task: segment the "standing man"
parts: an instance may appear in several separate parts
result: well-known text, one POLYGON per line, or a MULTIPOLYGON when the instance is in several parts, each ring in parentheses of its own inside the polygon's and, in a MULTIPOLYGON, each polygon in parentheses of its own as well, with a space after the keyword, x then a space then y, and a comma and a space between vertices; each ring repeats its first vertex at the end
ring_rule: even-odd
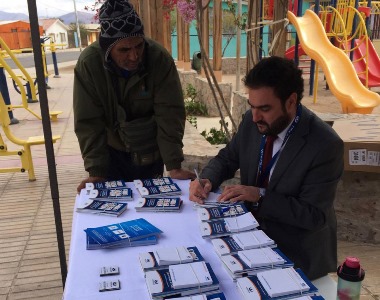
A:
POLYGON ((122 179, 129 181, 139 178, 153 178, 162 176, 164 163, 171 177, 179 179, 193 178, 194 174, 180 167, 184 158, 182 149, 185 121, 184 101, 178 73, 171 55, 159 44, 145 37, 143 25, 132 5, 126 0, 107 0, 99 9, 99 17, 101 30, 99 41, 88 46, 81 54, 75 67, 74 90, 74 124, 86 170, 90 175, 78 185, 78 192, 84 187, 86 182, 95 182, 114 179, 122 179))
POLYGON ((343 142, 333 129, 300 103, 303 96, 303 84, 302 73, 292 61, 277 57, 270 57, 262 60, 249 72, 243 81, 248 89, 250 110, 246 112, 238 131, 229 144, 212 159, 202 172, 201 177, 202 187, 197 180, 190 183, 190 200, 200 203, 225 180, 233 177, 239 168, 241 176, 241 185, 231 185, 225 187, 219 199, 221 201, 231 200, 232 202, 244 200, 258 220, 262 229, 275 241, 280 249, 295 263, 295 267, 300 267, 311 280, 337 270, 337 253, 336 218, 333 204, 337 185, 343 171, 343 142))

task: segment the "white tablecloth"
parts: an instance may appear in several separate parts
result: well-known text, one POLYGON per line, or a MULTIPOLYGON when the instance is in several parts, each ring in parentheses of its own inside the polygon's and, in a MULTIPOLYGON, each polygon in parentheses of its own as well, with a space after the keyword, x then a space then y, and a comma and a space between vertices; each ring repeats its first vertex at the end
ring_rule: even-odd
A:
MULTIPOLYGON (((234 282, 224 269, 209 240, 201 238, 198 218, 192 204, 188 199, 188 189, 189 181, 177 181, 182 190, 183 207, 181 213, 136 212, 134 208, 135 201, 129 201, 127 210, 119 218, 81 213, 76 213, 74 209, 68 271, 63 299, 68 300, 107 300, 130 299, 137 300, 150 299, 144 279, 144 274, 139 264, 138 253, 152 251, 158 247, 177 246, 197 246, 206 261, 210 263, 220 282, 220 288, 229 300, 236 300, 241 299, 234 282), (86 250, 86 236, 84 229, 91 227, 97 227, 138 218, 144 218, 163 231, 156 245, 116 249, 86 250), (99 281, 119 279, 121 283, 121 289, 116 291, 98 292, 99 281), (99 277, 100 267, 105 266, 119 265, 121 275, 103 277, 99 277)), ((334 300, 336 296, 336 284, 330 277, 326 276, 314 282, 320 290, 321 294, 328 300, 334 300)), ((128 185, 133 189, 134 199, 139 197, 132 183, 128 185)), ((77 195, 76 204, 81 200, 77 195)))

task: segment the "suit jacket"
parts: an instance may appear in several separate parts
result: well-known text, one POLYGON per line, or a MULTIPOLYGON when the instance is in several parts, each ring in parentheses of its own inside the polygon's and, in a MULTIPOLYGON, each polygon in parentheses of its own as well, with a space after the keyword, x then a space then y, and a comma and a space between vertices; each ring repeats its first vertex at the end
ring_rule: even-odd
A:
MULTIPOLYGON (((343 171, 343 142, 332 128, 304 106, 300 121, 288 140, 277 161, 267 188, 266 194, 261 203, 257 215, 262 229, 277 243, 279 248, 295 263, 295 267, 300 267, 311 280, 337 270, 337 231, 336 218, 333 203, 337 185, 343 171)), ((257 127, 253 122, 251 111, 247 111, 236 134, 228 144, 209 163, 202 172, 202 178, 207 178, 212 182, 213 188, 217 188, 224 180, 232 178, 237 170, 240 169, 241 179, 241 184, 255 186, 257 181, 260 144, 262 135, 258 132, 257 127)))

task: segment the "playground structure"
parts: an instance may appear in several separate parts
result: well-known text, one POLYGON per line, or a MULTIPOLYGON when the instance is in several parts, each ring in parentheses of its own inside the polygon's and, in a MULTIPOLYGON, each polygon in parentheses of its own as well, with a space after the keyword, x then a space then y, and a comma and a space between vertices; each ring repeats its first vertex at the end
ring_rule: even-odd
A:
MULTIPOLYGON (((11 172, 28 172, 29 181, 36 180, 31 150, 31 146, 45 144, 45 138, 42 136, 33 136, 23 139, 16 137, 12 132, 10 126, 12 124, 18 123, 17 119, 13 119, 13 108, 23 108, 40 120, 43 118, 31 109, 30 110, 28 103, 38 102, 35 84, 32 78, 14 54, 15 50, 11 50, 0 36, 0 45, 2 49, 0 56, 0 122, 2 129, 0 133, 0 156, 19 156, 21 163, 21 167, 0 168, 0 173, 11 172), (21 96, 21 105, 12 105, 9 96, 8 88, 4 70, 6 70, 13 82, 15 89, 21 96), (10 57, 22 74, 18 76, 5 60, 6 55, 10 57), (16 150, 9 150, 6 141, 22 147, 16 150), (26 84, 23 84, 21 80, 25 80, 26 84)), ((47 72, 44 47, 47 47, 41 43, 44 73, 45 80, 49 75, 47 72)), ((57 121, 58 116, 63 111, 49 111, 51 121, 57 121)), ((52 137, 53 144, 61 137, 57 135, 52 137)), ((55 64, 54 68, 57 76, 58 69, 55 64)), ((56 65, 56 61, 53 57, 53 61, 56 65)), ((54 44, 49 47, 54 48, 54 44)))
MULTIPOLYGON (((36 179, 34 171, 34 167, 33 163, 31 150, 31 146, 45 144, 45 140, 43 136, 32 136, 25 140, 17 137, 13 134, 10 128, 10 121, 7 107, 0 92, 0 122, 4 133, 8 140, 13 143, 22 147, 21 149, 13 151, 8 150, 8 148, 0 132, 0 156, 19 156, 21 163, 21 167, 19 168, 16 167, 12 168, 0 168, 0 173, 11 172, 28 172, 29 181, 35 181, 36 179)), ((52 137, 53 144, 61 137, 57 135, 52 137)))
MULTIPOLYGON (((306 54, 315 61, 315 77, 311 76, 311 85, 313 89, 314 103, 316 102, 318 78, 318 69, 321 64, 330 89, 334 95, 341 103, 343 113, 371 113, 374 107, 380 105, 380 96, 368 90, 369 87, 380 86, 380 61, 367 32, 368 23, 366 19, 370 16, 371 7, 365 7, 367 3, 363 3, 356 10, 353 1, 338 1, 335 7, 328 5, 324 7, 317 2, 314 11, 308 9, 303 17, 296 17, 293 13, 288 11, 288 18, 296 29, 300 44, 298 48, 298 56, 306 54)), ((294 54, 295 45, 288 52, 287 58, 294 54)))
POLYGON ((30 92, 31 98, 31 102, 38 102, 34 82, 29 74, 21 64, 14 54, 9 48, 2 38, 0 36, 0 45, 4 52, 1 52, 0 59, 0 64, 2 68, 4 68, 11 77, 13 81, 17 86, 21 97, 22 104, 20 105, 11 106, 10 111, 14 108, 23 108, 25 109, 37 118, 42 119, 39 115, 30 109, 28 105, 28 98, 26 93, 26 89, 21 81, 22 78, 27 82, 28 88, 30 92), (22 73, 22 75, 16 75, 9 65, 6 62, 4 58, 7 55, 12 58, 13 61, 22 73))
MULTIPOLYGON (((349 55, 361 82, 367 87, 371 87, 380 86, 380 73, 377 66, 380 65, 380 60, 369 37, 367 26, 371 11, 371 8, 366 6, 358 6, 356 9, 354 6, 346 5, 340 1, 335 8, 332 6, 321 7, 319 14, 327 35, 337 47, 343 50, 349 55)), ((362 2, 361 5, 367 4, 362 2)))
MULTIPOLYGON (((0 45, 3 50, 0 54, 0 68, 5 69, 12 79, 13 85, 15 89, 21 96, 21 105, 11 105, 10 100, 6 99, 5 103, 8 107, 9 112, 16 108, 24 108, 38 119, 41 120, 41 116, 30 109, 28 103, 33 103, 38 102, 36 88, 36 83, 19 61, 13 52, 19 52, 10 49, 2 38, 0 36, 0 45), (16 65, 22 74, 16 74, 4 59, 8 55, 16 65), (25 81, 24 85, 21 80, 25 81)), ((55 50, 56 44, 52 43, 49 45, 45 45, 44 43, 46 39, 41 39, 42 60, 45 80, 47 88, 51 88, 47 85, 49 74, 47 70, 45 47, 51 47, 55 74, 54 77, 59 78, 59 74, 55 50)), ((52 121, 57 121, 58 115, 62 113, 62 111, 50 111, 49 113, 52 121)), ((7 89, 6 81, 1 84, 3 88, 7 89)), ((3 76, 0 80, 6 80, 3 76)))
POLYGON ((343 113, 358 113, 367 114, 371 113, 374 107, 380 105, 380 95, 369 90, 360 82, 353 65, 346 53, 333 45, 327 37, 324 28, 320 19, 313 11, 307 10, 303 17, 296 17, 292 12, 288 12, 288 17, 290 21, 296 28, 301 45, 305 52, 309 56, 322 66, 327 81, 332 92, 341 103, 343 113))

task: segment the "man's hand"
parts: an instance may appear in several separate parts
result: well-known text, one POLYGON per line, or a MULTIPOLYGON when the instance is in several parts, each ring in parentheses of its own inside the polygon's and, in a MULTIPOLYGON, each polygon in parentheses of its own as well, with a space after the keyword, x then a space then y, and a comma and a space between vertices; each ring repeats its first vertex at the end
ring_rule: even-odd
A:
POLYGON ((201 179, 201 183, 197 180, 190 182, 189 193, 189 199, 194 202, 196 202, 203 205, 204 201, 202 200, 207 199, 207 198, 212 188, 212 186, 211 182, 207 179, 201 179))
POLYGON ((99 182, 106 181, 106 178, 102 177, 95 177, 89 176, 89 177, 81 181, 81 182, 77 188, 77 193, 79 194, 82 189, 85 188, 86 183, 94 183, 99 182))
POLYGON ((169 171, 170 178, 183 180, 188 179, 193 179, 196 177, 194 173, 188 170, 186 170, 181 168, 179 169, 174 169, 169 171))
POLYGON ((258 201, 260 197, 259 192, 259 188, 253 186, 237 185, 230 185, 225 187, 222 193, 219 197, 218 200, 220 202, 229 201, 233 203, 239 201, 245 201, 256 202, 258 201))

